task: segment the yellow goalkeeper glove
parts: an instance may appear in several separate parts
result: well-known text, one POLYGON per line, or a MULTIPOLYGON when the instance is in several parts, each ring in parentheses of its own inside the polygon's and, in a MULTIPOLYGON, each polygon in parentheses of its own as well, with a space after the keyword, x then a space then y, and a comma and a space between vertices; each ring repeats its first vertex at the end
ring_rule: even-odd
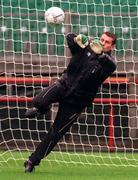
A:
POLYGON ((83 48, 87 47, 89 43, 88 38, 88 37, 82 34, 80 34, 76 37, 75 38, 75 42, 82 48, 83 48))
POLYGON ((103 50, 103 46, 100 41, 96 39, 97 40, 93 40, 90 44, 90 46, 92 50, 95 54, 102 54, 103 50))

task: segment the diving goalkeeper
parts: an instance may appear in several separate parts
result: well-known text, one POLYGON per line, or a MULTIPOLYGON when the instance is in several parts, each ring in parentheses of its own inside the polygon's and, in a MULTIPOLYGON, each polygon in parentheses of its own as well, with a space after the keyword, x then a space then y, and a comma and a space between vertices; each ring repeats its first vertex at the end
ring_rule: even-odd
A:
POLYGON ((114 34, 110 32, 104 32, 101 36, 99 40, 94 40, 88 39, 85 35, 81 34, 77 35, 73 33, 69 33, 66 37, 69 49, 70 49, 72 56, 69 63, 67 69, 63 73, 60 79, 59 79, 54 83, 50 86, 42 90, 32 101, 33 107, 26 112, 26 117, 31 118, 39 115, 40 114, 45 114, 49 109, 51 104, 58 102, 59 106, 57 114, 54 122, 49 130, 45 135, 35 150, 24 163, 25 168, 25 172, 32 172, 36 166, 40 164, 41 160, 48 155, 59 141, 65 134, 80 115, 84 108, 93 102, 97 92, 102 83, 114 72, 116 68, 116 64, 114 59, 111 54, 111 53, 115 46, 116 38, 114 34))

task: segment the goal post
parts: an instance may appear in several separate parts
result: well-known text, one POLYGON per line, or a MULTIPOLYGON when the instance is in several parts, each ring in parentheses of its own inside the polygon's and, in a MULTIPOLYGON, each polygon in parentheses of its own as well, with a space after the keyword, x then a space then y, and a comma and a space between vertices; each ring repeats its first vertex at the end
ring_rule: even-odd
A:
POLYGON ((9 159, 16 161, 26 159, 25 151, 29 153, 33 151, 53 122, 57 112, 58 104, 54 104, 46 116, 42 116, 29 120, 23 116, 28 107, 31 107, 31 100, 42 88, 46 87, 60 77, 62 73, 67 66, 70 58, 70 53, 66 43, 65 35, 69 32, 82 33, 90 37, 99 37, 103 31, 111 31, 117 35, 117 42, 116 47, 113 53, 117 62, 117 69, 114 74, 103 83, 93 103, 83 111, 81 115, 71 128, 52 151, 53 156, 45 160, 50 161, 63 162, 67 164, 72 163, 77 163, 93 165, 138 166, 137 158, 138 146, 138 85, 138 32, 137 1, 129 0, 125 1, 121 0, 105 0, 101 1, 87 0, 74 1, 70 0, 66 1, 50 0, 52 1, 38 0, 27 0, 23 1, 15 0, 1 0, 0 13, 0 109, 0 164, 7 163, 9 159), (53 25, 47 24, 44 20, 44 14, 47 9, 53 6, 61 7, 65 13, 65 23, 58 25, 53 25), (15 151, 19 152, 18 157, 14 154, 15 151))

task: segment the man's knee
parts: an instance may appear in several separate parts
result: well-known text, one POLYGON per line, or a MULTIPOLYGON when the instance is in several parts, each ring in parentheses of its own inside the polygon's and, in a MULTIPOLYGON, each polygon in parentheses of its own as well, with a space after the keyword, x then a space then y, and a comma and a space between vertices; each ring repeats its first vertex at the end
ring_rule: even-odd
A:
POLYGON ((32 103, 33 103, 34 107, 41 108, 41 107, 46 106, 46 101, 43 97, 43 91, 41 92, 33 98, 32 103))
POLYGON ((46 105, 43 101, 39 96, 37 96, 33 98, 32 103, 35 108, 37 108, 40 113, 43 114, 47 113, 50 109, 50 108, 51 107, 47 106, 46 105))
POLYGON ((38 95, 34 97, 32 101, 33 106, 39 108, 41 105, 42 104, 39 96, 38 95))

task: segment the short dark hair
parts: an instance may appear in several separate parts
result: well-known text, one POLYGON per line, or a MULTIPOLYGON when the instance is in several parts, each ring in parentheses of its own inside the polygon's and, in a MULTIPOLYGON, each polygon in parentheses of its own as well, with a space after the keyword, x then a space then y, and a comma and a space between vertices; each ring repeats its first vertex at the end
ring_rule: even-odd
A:
POLYGON ((114 33, 107 31, 102 34, 105 34, 113 39, 112 43, 113 45, 116 44, 116 37, 114 33))

